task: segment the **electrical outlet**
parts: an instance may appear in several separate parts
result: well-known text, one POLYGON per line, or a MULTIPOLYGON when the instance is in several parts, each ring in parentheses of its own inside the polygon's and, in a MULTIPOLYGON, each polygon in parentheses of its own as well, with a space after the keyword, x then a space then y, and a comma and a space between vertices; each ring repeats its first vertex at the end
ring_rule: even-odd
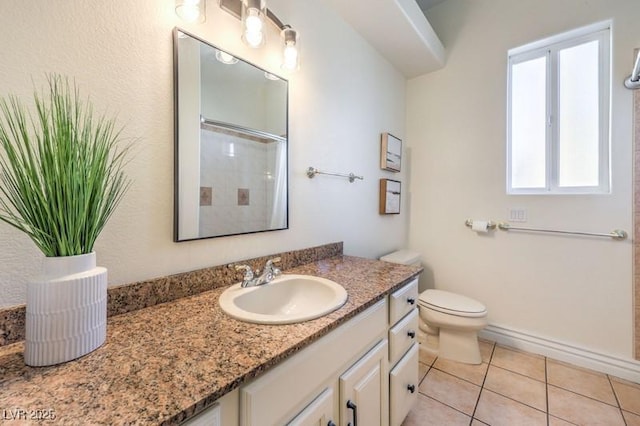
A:
POLYGON ((527 210, 522 208, 510 208, 509 211, 509 222, 527 222, 527 210))

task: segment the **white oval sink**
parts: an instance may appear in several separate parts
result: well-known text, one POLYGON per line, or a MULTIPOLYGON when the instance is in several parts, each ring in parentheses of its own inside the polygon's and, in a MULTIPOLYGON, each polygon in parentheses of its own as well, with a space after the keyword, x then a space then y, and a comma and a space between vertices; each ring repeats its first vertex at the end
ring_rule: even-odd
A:
POLYGON ((347 292, 342 286, 330 280, 313 276, 287 274, 279 276, 269 283, 261 286, 242 288, 240 283, 233 285, 223 292, 218 300, 223 311, 234 318, 244 321, 263 324, 291 324, 321 317, 341 307, 347 301, 347 292))

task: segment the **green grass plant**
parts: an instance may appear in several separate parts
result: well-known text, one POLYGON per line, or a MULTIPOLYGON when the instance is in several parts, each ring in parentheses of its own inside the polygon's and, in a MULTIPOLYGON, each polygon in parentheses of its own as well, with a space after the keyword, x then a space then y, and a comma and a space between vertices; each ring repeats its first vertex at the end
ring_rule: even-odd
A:
POLYGON ((90 100, 82 101, 76 84, 70 85, 68 79, 58 75, 48 75, 48 88, 41 93, 34 91, 35 108, 28 110, 18 97, 12 95, 0 98, 0 220, 26 233, 47 257, 80 255, 92 252, 95 241, 131 184, 123 171, 131 145, 122 145, 121 128, 116 128, 115 119, 95 115, 90 100))

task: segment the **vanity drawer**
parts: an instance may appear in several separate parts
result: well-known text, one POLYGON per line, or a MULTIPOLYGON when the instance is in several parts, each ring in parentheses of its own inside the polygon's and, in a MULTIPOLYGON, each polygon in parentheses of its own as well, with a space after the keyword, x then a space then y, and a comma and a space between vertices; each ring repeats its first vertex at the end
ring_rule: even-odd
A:
POLYGON ((393 325, 405 316, 405 315, 418 306, 418 279, 416 278, 390 295, 389 318, 389 324, 393 325))
POLYGON ((390 426, 396 426, 401 425, 403 421, 417 400, 418 391, 419 369, 419 344, 415 342, 409 351, 392 370, 390 374, 390 426))
POLYGON ((389 330, 389 340, 390 344, 389 349, 389 355, 390 365, 394 365, 407 351, 417 340, 418 327, 419 327, 418 319, 419 317, 417 308, 412 311, 398 323, 389 330))

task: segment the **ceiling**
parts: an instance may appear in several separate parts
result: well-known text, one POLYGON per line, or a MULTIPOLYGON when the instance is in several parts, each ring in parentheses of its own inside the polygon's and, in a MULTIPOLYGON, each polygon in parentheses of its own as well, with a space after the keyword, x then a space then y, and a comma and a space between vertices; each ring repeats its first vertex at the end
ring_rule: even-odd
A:
POLYGON ((436 5, 441 3, 446 0, 415 0, 418 5, 423 11, 428 9, 436 5))
POLYGON ((428 21, 418 3, 430 6, 443 0, 405 0, 323 0, 328 6, 332 8, 381 54, 407 78, 412 78, 442 68, 445 63, 445 53, 443 45, 428 21))

